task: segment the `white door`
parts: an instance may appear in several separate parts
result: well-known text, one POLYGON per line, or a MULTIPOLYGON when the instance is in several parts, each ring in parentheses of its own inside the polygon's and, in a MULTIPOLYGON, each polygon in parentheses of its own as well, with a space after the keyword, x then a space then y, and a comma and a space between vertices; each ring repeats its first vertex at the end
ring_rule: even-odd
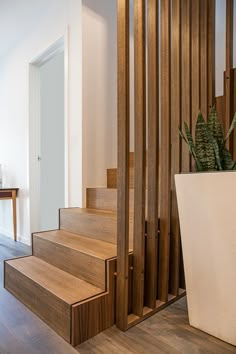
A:
POLYGON ((58 229, 58 209, 65 207, 65 141, 64 96, 64 53, 59 53, 45 63, 39 68, 40 72, 40 150, 38 159, 40 166, 40 181, 39 214, 39 221, 40 231, 58 229))

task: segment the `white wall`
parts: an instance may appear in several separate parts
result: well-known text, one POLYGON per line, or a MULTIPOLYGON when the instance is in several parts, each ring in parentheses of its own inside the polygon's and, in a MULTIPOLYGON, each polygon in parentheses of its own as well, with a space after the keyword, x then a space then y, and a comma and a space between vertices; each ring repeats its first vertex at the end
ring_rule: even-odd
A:
MULTIPOLYGON (((83 97, 84 143, 84 157, 83 174, 85 186, 92 187, 106 187, 106 168, 117 167, 117 0, 83 0, 83 97)), ((131 80, 130 90, 133 97, 134 88, 132 84, 134 76, 133 69, 133 35, 131 35, 130 42, 130 58, 131 68, 130 72, 131 80)), ((133 100, 131 99, 130 104, 131 128, 133 122, 134 112, 133 100)), ((130 27, 132 32, 133 24, 133 1, 130 1, 131 13, 130 27)), ((133 130, 131 129, 130 146, 130 150, 133 151, 134 141, 133 130)))
POLYGON ((41 105, 40 114, 41 118, 40 123, 40 149, 39 153, 42 161, 38 162, 40 169, 40 206, 39 213, 40 227, 38 230, 42 231, 56 229, 58 228, 58 209, 65 207, 65 141, 64 88, 64 52, 57 55, 40 67, 40 100, 41 105))
MULTIPOLYGON (((18 238, 26 243, 30 243, 29 196, 29 63, 59 38, 63 36, 69 26, 69 130, 68 134, 69 146, 69 206, 77 206, 82 204, 82 64, 81 49, 82 45, 81 20, 81 0, 48 0, 40 10, 32 5, 32 0, 27 0, 31 9, 30 18, 26 6, 18 13, 23 16, 22 23, 28 23, 32 27, 26 26, 27 30, 19 37, 19 42, 15 41, 13 48, 8 49, 7 55, 1 57, 0 68, 0 162, 6 165, 8 179, 8 183, 20 188, 18 203, 18 238)), ((7 235, 12 236, 12 224, 10 202, 0 202, 0 231, 7 235)), ((11 13, 17 10, 17 6, 21 8, 21 3, 17 0, 4 1, 4 9, 9 6, 9 11, 5 12, 10 16, 4 21, 13 25, 11 13)), ((27 5, 25 0, 23 5, 27 5)))
POLYGON ((83 146, 84 156, 83 175, 85 183, 88 187, 98 187, 105 186, 106 176, 106 168, 115 166, 116 158, 116 144, 117 140, 116 127, 117 108, 116 97, 117 73, 116 58, 117 52, 116 48, 117 44, 116 17, 116 0, 83 0, 83 116, 84 120, 83 131, 83 138, 84 142, 83 146))

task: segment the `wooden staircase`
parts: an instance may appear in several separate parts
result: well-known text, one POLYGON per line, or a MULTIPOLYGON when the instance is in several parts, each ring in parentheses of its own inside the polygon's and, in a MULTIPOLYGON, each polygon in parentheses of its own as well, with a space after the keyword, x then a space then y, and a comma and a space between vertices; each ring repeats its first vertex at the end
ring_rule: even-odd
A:
MULTIPOLYGON (((59 213, 59 230, 35 233, 32 237, 32 256, 5 261, 4 268, 5 275, 4 280, 4 286, 9 291, 52 328, 68 342, 75 346, 115 324, 115 303, 116 261, 117 249, 116 245, 117 235, 117 192, 116 187, 117 169, 112 169, 112 173, 107 173, 107 188, 87 188, 87 209, 77 208, 61 209, 59 213)), ((133 152, 130 157, 130 167, 133 171, 133 152)), ((131 191, 130 206, 133 210, 133 191, 131 191)), ((133 220, 130 216, 130 230, 132 235, 133 220)), ((132 247, 130 243, 130 256, 132 260, 132 247)))

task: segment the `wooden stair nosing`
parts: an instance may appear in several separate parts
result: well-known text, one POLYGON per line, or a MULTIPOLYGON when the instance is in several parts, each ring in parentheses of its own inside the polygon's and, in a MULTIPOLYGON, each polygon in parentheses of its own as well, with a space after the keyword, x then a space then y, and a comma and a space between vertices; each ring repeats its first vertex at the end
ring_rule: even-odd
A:
MULTIPOLYGON (((109 243, 116 244, 117 226, 117 213, 110 211, 99 210, 89 209, 84 209, 77 208, 73 209, 60 209, 60 229, 92 238, 101 240, 109 243)), ((132 219, 130 226, 132 230, 132 219)))
POLYGON ((59 230, 52 230, 54 231, 34 233, 33 235, 61 245, 63 246, 88 255, 93 256, 102 260, 107 260, 115 257, 117 253, 117 249, 116 245, 100 240, 96 239, 92 239, 88 237, 58 229, 59 230))
POLYGON ((106 260, 116 257, 116 246, 102 241, 66 232, 62 230, 56 230, 58 231, 38 233, 33 235, 33 255, 62 270, 90 283, 99 288, 106 290, 106 260))
POLYGON ((76 303, 102 293, 105 291, 92 285, 87 282, 61 270, 57 268, 34 256, 20 258, 5 262, 5 266, 9 265, 17 271, 43 288, 69 305, 76 303))

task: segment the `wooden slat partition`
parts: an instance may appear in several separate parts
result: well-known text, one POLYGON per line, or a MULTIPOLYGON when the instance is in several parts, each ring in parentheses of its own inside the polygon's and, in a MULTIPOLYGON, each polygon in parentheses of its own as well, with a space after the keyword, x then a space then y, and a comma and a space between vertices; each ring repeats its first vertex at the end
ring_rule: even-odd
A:
POLYGON ((181 0, 172 0, 172 41, 171 56, 172 60, 171 67, 171 95, 172 99, 171 106, 171 114, 172 118, 171 125, 171 143, 172 141, 171 150, 171 227, 170 258, 170 279, 169 292, 172 294, 177 296, 179 293, 179 276, 180 254, 180 235, 178 211, 175 187, 174 175, 180 172, 181 168, 181 151, 180 138, 178 130, 181 120, 181 45, 180 47, 181 39, 181 0))
POLYGON ((161 140, 160 163, 160 225, 159 248, 159 261, 158 284, 158 298, 165 303, 168 299, 169 263, 170 243, 170 191, 171 187, 170 174, 170 123, 171 113, 170 109, 171 97, 171 68, 170 64, 171 54, 171 5, 170 0, 162 0, 160 9, 161 27, 161 62, 160 71, 161 91, 160 95, 161 101, 160 103, 161 107, 161 140))
MULTIPOLYGON (((225 127, 227 133, 233 116, 233 81, 234 77, 233 68, 233 0, 226 0, 226 61, 225 84, 225 127)), ((227 143, 227 147, 233 150, 233 140, 231 136, 227 143)))
MULTIPOLYGON (((200 0, 192 0, 192 6, 191 10, 192 14, 191 16, 192 20, 191 37, 191 74, 192 78, 191 82, 192 106, 191 104, 192 130, 193 136, 195 136, 195 128, 196 122, 200 107, 200 0)), ((194 162, 192 168, 194 171, 194 162)))
MULTIPOLYGON (((186 122, 190 128, 191 124, 191 41, 191 0, 182 0, 182 18, 181 27, 182 49, 181 53, 182 65, 182 98, 182 109, 181 113, 182 119, 182 129, 184 126, 184 122, 186 122)), ((190 156, 188 146, 182 142, 182 163, 181 161, 182 168, 182 172, 189 172, 190 168, 190 156)))
POLYGON ((207 32, 208 38, 208 71, 208 110, 210 111, 215 102, 215 19, 216 13, 215 0, 208 0, 208 34, 207 32))
POLYGON ((234 0, 226 0, 226 70, 229 70, 233 68, 233 16, 234 0))
POLYGON ((159 45, 158 6, 158 2, 155 0, 148 0, 148 186, 153 186, 148 189, 147 229, 147 239, 146 262, 146 302, 147 306, 153 309, 156 307, 157 287, 157 268, 158 262, 157 243, 158 221, 158 173, 159 157, 158 153, 159 147, 159 45))
POLYGON ((208 1, 204 0, 200 0, 200 54, 201 52, 200 59, 200 68, 201 80, 200 93, 201 91, 200 98, 201 98, 200 103, 200 109, 204 117, 207 117, 208 113, 208 30, 207 26, 208 22, 208 1))
MULTIPOLYGON (((129 74, 129 1, 118 0, 118 228, 117 299, 117 326, 124 330, 139 322, 185 294, 183 289, 185 285, 174 177, 175 173, 188 172, 195 166, 190 158, 188 148, 180 139, 178 129, 186 121, 193 133, 199 109, 206 116, 214 101, 215 89, 215 45, 215 0, 134 0, 134 78, 134 99, 135 115, 134 119, 135 145, 134 187, 134 211, 133 256, 132 264, 128 264, 129 226, 129 201, 129 74), (147 224, 145 226, 145 193, 147 187, 147 224), (148 104, 146 117, 146 95, 148 104), (148 150, 146 163, 146 147, 148 150), (148 182, 146 181, 146 166, 148 182), (146 122, 148 131, 146 135, 146 122)), ((217 98, 217 104, 223 111, 226 100, 217 98)))
POLYGON ((145 214, 146 168, 146 39, 146 33, 145 0, 134 0, 134 66, 135 76, 134 80, 135 94, 135 117, 134 121, 135 135, 135 162, 134 185, 134 226, 133 249, 133 264, 134 268, 133 275, 133 313, 139 316, 142 316, 144 303, 144 255, 145 233, 145 214))
POLYGON ((123 330, 127 329, 128 319, 128 286, 129 264, 128 256, 129 246, 129 144, 129 128, 130 102, 129 53, 129 1, 125 0, 118 0, 118 85, 118 183, 118 213, 117 236, 117 290, 116 319, 117 327, 123 330))

